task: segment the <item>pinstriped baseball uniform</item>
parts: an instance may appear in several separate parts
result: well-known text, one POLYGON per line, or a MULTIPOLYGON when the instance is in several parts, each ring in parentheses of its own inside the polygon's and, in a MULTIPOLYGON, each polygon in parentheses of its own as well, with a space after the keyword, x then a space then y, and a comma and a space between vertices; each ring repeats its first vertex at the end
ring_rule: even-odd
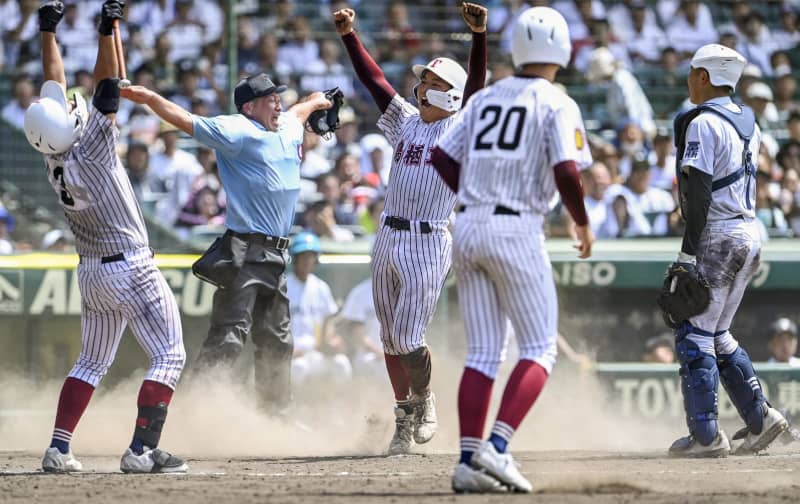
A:
POLYGON ((418 109, 396 94, 378 122, 378 126, 384 133, 395 152, 387 188, 383 219, 394 217, 410 221, 410 230, 397 230, 385 225, 381 226, 374 248, 372 274, 376 313, 381 324, 381 336, 386 353, 395 355, 411 353, 425 344, 425 331, 432 317, 451 262, 451 237, 447 227, 449 217, 455 205, 456 198, 439 176, 430 162, 431 152, 442 133, 452 124, 454 116, 430 123, 422 121, 418 109), (423 233, 423 222, 430 226, 431 233, 423 233))
POLYGON ((508 77, 476 94, 457 118, 455 123, 440 140, 439 147, 461 165, 458 196, 465 209, 457 214, 454 236, 453 262, 457 277, 460 306, 467 330, 468 352, 466 365, 491 377, 495 377, 507 340, 507 320, 512 323, 520 349, 520 359, 534 360, 549 372, 555 363, 557 326, 557 300, 550 262, 544 246, 543 219, 557 190, 552 167, 564 161, 575 161, 581 169, 588 167, 591 161, 581 116, 576 103, 548 81, 536 78, 508 77))
POLYGON ((136 338, 149 357, 151 366, 146 378, 174 388, 180 376, 185 359, 179 310, 169 286, 153 262, 143 218, 127 175, 115 151, 117 131, 111 120, 93 108, 80 141, 65 154, 45 156, 49 181, 56 192, 76 240, 76 248, 81 257, 77 272, 82 301, 82 348, 79 358, 69 375, 97 387, 113 361, 124 329, 130 323, 136 338), (125 257, 111 262, 107 259, 122 253, 125 257))

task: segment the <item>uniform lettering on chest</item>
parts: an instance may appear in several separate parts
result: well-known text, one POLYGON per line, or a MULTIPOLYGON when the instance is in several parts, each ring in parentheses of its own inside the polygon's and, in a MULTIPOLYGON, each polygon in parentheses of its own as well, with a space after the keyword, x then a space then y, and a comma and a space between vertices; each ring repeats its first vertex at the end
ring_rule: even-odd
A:
POLYGON ((422 163, 424 156, 424 164, 431 164, 431 159, 432 149, 428 149, 426 154, 426 144, 421 144, 411 143, 405 144, 402 140, 397 147, 394 158, 395 163, 402 163, 409 166, 418 165, 422 163))

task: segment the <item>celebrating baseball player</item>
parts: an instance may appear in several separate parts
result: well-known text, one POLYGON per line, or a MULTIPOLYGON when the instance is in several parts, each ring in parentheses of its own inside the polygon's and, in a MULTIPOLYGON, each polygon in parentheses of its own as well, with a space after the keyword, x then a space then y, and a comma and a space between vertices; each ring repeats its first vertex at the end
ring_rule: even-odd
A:
POLYGON ((670 455, 681 457, 720 457, 729 454, 731 444, 717 423, 717 387, 720 380, 746 425, 733 437, 744 441, 735 453, 753 453, 764 449, 789 426, 787 422, 766 400, 748 354, 731 334, 730 327, 748 282, 758 268, 761 246, 755 219, 755 160, 760 148, 761 134, 751 109, 733 102, 731 97, 747 61, 739 53, 722 45, 712 44, 702 47, 694 54, 687 82, 691 101, 699 106, 675 118, 677 173, 682 214, 687 224, 678 258, 669 268, 659 300, 667 324, 674 328, 689 435, 675 441, 669 450, 670 455))
POLYGON ((575 224, 580 259, 589 257, 594 238, 588 224, 579 172, 592 164, 577 103, 552 84, 559 67, 567 67, 572 49, 567 23, 557 11, 543 6, 524 10, 513 28, 511 55, 518 72, 477 93, 440 140, 433 154, 434 167, 459 198, 454 236, 453 262, 456 273, 461 312, 465 322, 468 343, 466 363, 458 394, 461 456, 451 483, 456 492, 532 491, 530 482, 521 474, 507 449, 511 438, 540 393, 555 362, 557 339, 557 298, 550 262, 544 246, 543 221, 557 189, 575 224), (507 383, 489 441, 481 442, 495 375, 506 350, 509 319, 519 345, 519 360, 507 383))
POLYGON ((125 327, 130 323, 137 340, 149 357, 151 366, 140 389, 133 440, 121 459, 121 471, 137 473, 166 472, 187 472, 185 461, 157 448, 171 398, 182 371, 185 359, 179 310, 169 287, 154 263, 143 218, 128 177, 115 151, 117 132, 114 122, 119 103, 118 71, 120 63, 117 59, 112 25, 124 15, 122 0, 108 0, 102 5, 97 63, 94 72, 95 89, 90 113, 78 93, 72 103, 67 101, 64 68, 55 35, 56 28, 63 15, 64 7, 60 1, 49 2, 38 9, 45 83, 38 99, 25 113, 24 128, 27 139, 35 149, 44 154, 49 180, 58 197, 75 238, 80 261, 77 272, 82 301, 82 349, 61 390, 51 445, 43 457, 42 468, 49 472, 80 471, 82 467, 70 449, 71 437, 94 391, 112 363, 125 327))
POLYGON ((381 328, 386 366, 396 399, 396 428, 388 450, 389 454, 407 453, 415 443, 426 443, 434 436, 437 426, 434 395, 431 390, 431 356, 425 341, 425 332, 434 312, 451 260, 451 237, 447 229, 448 219, 455 205, 455 195, 450 192, 431 166, 430 156, 436 141, 454 120, 454 115, 477 89, 484 85, 486 70, 486 37, 487 9, 475 4, 464 3, 460 12, 473 33, 468 75, 458 63, 448 58, 435 58, 426 65, 415 65, 412 70, 420 80, 413 91, 420 107, 415 107, 397 94, 361 43, 353 28, 355 12, 348 8, 334 13, 335 26, 347 49, 358 77, 369 90, 382 113, 378 125, 394 148, 395 153, 388 184, 382 224, 375 242, 372 271, 374 301, 381 328))

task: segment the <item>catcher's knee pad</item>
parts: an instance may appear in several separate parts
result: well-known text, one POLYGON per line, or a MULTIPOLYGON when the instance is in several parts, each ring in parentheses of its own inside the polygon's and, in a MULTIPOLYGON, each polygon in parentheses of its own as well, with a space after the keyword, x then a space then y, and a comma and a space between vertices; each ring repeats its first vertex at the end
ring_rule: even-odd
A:
POLYGON ((731 400, 752 434, 759 434, 763 427, 763 419, 766 402, 760 383, 752 365, 749 355, 743 348, 739 347, 732 353, 718 355, 717 362, 722 383, 731 400))
POLYGON ((695 342, 684 337, 676 341, 676 352, 680 366, 681 385, 689 430, 702 445, 707 446, 715 439, 718 430, 717 419, 718 415, 717 390, 719 382, 719 375, 715 358, 709 354, 702 352, 695 342))

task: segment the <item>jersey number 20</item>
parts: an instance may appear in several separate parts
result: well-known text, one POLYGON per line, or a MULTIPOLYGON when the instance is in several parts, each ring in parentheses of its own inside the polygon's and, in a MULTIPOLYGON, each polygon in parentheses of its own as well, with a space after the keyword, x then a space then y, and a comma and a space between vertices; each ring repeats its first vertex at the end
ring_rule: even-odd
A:
POLYGON ((521 138, 525 119, 527 111, 525 107, 517 106, 509 108, 504 114, 503 108, 497 105, 491 105, 482 109, 480 113, 480 119, 482 123, 486 118, 490 118, 488 122, 480 131, 477 135, 475 141, 474 150, 491 150, 495 142, 499 149, 506 150, 515 150, 519 145, 521 138), (492 134, 499 122, 501 123, 499 131, 496 135, 492 134))

